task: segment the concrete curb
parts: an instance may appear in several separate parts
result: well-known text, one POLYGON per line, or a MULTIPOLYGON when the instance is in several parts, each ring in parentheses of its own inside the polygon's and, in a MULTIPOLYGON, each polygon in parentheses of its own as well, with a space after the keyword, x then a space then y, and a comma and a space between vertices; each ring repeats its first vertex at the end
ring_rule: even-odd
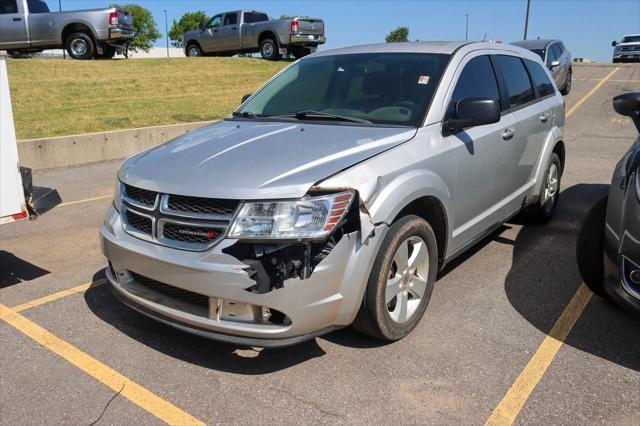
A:
POLYGON ((36 170, 77 165, 94 162, 122 159, 170 140, 202 126, 213 123, 213 120, 203 122, 185 123, 170 125, 85 134, 26 140, 17 141, 19 164, 36 170))

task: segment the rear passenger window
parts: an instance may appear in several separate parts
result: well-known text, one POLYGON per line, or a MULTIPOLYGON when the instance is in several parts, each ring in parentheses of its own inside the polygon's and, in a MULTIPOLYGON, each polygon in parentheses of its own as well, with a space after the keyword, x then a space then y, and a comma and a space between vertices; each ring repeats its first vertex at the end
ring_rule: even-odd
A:
POLYGON ((224 17, 224 21, 223 25, 236 25, 237 23, 237 14, 235 13, 231 14, 226 14, 224 17))
POLYGON ((525 60, 528 69, 532 77, 534 84, 537 89, 539 97, 542 97, 555 94, 555 90, 547 74, 541 65, 533 61, 529 60, 525 60))
POLYGON ((465 66, 458 80, 452 96, 452 105, 464 98, 476 97, 493 99, 500 103, 500 98, 495 73, 489 57, 485 55, 476 57, 470 60, 465 66))
POLYGON ((498 55, 496 58, 498 64, 506 87, 508 99, 508 108, 514 108, 531 101, 535 98, 533 88, 526 69, 521 59, 517 57, 504 55, 498 55))
POLYGON ((3 14, 13 14, 18 13, 17 4, 16 0, 0 0, 0 15, 3 14))

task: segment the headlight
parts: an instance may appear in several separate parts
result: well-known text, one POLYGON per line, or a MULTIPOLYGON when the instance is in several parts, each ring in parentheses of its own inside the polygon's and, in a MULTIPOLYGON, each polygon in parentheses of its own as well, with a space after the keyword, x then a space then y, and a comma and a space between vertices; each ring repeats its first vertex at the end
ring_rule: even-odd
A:
POLYGON ((121 203, 122 184, 119 179, 117 179, 115 187, 114 195, 113 200, 114 207, 118 212, 120 211, 121 203))
POLYGON ((228 238, 261 240, 268 239, 318 239, 328 236, 342 221, 349 209, 354 197, 354 192, 342 192, 336 194, 314 197, 308 197, 301 200, 291 201, 278 201, 248 202, 244 204, 234 222, 228 238))

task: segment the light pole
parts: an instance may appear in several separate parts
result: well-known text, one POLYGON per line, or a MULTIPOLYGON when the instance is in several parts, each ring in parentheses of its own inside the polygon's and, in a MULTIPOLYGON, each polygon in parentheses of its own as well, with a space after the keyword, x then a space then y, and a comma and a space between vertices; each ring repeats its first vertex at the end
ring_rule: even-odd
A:
POLYGON ((168 22, 167 9, 163 10, 163 11, 165 15, 165 30, 166 40, 167 58, 169 58, 170 57, 169 52, 169 43, 168 26, 168 22))
POLYGON ((466 24, 465 37, 465 41, 469 40, 468 39, 468 34, 469 18, 469 14, 465 14, 466 18, 466 24))
MULTIPOLYGON (((58 0, 59 4, 59 11, 62 12, 61 0, 58 0)), ((63 59, 66 59, 66 52, 63 46, 63 59)))
POLYGON ((531 0, 527 0, 526 18, 525 20, 524 39, 525 40, 527 39, 528 27, 529 16, 530 10, 530 6, 531 0))

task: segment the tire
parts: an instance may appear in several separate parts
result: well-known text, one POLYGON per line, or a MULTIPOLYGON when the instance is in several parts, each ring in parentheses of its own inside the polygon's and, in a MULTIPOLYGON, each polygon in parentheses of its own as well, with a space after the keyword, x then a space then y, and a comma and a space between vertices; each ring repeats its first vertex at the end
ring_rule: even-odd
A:
POLYGON ((65 44, 65 48, 71 58, 81 60, 85 60, 93 58, 95 51, 95 46, 92 38, 88 34, 77 32, 79 33, 73 33, 67 37, 65 44))
POLYGON ((572 70, 570 67, 567 73, 567 77, 564 86, 560 93, 565 96, 569 94, 571 89, 572 83, 572 70))
POLYGON ((203 56, 203 54, 202 50, 198 44, 196 43, 192 43, 187 46, 186 52, 186 56, 189 57, 199 57, 203 56))
POLYGON ((613 63, 617 63, 621 61, 618 59, 613 59, 612 61, 613 63))
POLYGON ((103 53, 101 54, 96 54, 97 59, 111 59, 115 56, 116 52, 116 48, 112 46, 108 45, 103 45, 102 47, 103 53))
POLYGON ((550 221, 555 213, 560 195, 561 188, 562 166, 559 156, 554 151, 551 155, 545 173, 545 178, 537 201, 524 209, 524 216, 529 220, 538 223, 546 223, 550 221), (551 170, 555 169, 555 173, 551 170))
POLYGON ((294 51, 292 52, 295 59, 300 59, 310 54, 311 52, 311 50, 307 48, 299 47, 296 48, 292 50, 294 51))
POLYGON ((367 285, 361 306, 353 325, 356 330, 375 338, 386 341, 396 341, 408 335, 416 326, 424 314, 433 290, 437 272, 438 258, 437 244, 433 230, 427 221, 417 216, 408 215, 395 222, 390 228, 376 257, 367 285), (402 268, 403 258, 408 259, 406 268, 402 268), (422 291, 422 296, 415 296, 422 291), (403 252, 408 256, 402 256, 403 252))
POLYGON ((608 199, 606 196, 596 204, 588 213, 579 231, 576 250, 576 257, 579 271, 582 278, 585 283, 594 294, 604 298, 608 298, 604 285, 603 247, 606 217, 607 203, 608 199))
POLYGON ((277 60, 280 58, 279 47, 276 41, 271 38, 266 38, 261 41, 260 46, 260 53, 263 58, 269 60, 277 60))

